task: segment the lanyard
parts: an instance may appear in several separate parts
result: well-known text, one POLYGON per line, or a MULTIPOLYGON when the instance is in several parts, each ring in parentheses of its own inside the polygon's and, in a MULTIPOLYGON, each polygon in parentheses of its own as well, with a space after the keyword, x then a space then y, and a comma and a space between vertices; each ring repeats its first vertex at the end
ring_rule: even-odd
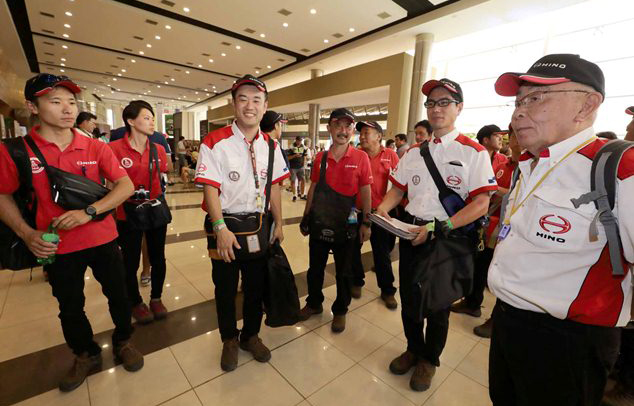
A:
POLYGON ((596 140, 596 137, 593 137, 574 148, 569 152, 558 162, 547 171, 539 180, 536 184, 518 206, 517 199, 521 185, 523 175, 521 175, 515 187, 515 192, 514 196, 513 205, 510 212, 508 216, 504 221, 504 223, 507 227, 509 225, 512 217, 524 204, 527 200, 539 187, 558 165, 585 146, 596 140))
POLYGON ((256 192, 256 205, 259 210, 263 208, 259 177, 257 172, 255 152, 254 151, 254 145, 255 139, 249 144, 249 148, 255 184, 256 192))

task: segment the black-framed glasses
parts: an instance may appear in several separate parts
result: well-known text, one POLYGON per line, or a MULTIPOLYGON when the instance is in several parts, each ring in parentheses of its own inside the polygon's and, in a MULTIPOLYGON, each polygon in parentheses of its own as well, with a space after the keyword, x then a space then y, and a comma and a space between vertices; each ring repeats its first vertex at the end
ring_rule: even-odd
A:
POLYGON ((507 105, 515 108, 525 107, 529 107, 533 105, 537 105, 541 103, 544 99, 544 95, 550 93, 564 93, 569 92, 580 93, 584 93, 589 94, 589 91, 581 90, 569 89, 571 90, 552 90, 536 91, 528 94, 520 99, 513 102, 508 103, 507 105))
POLYGON ((427 99, 424 104, 425 109, 426 108, 433 108, 436 106, 442 107, 446 107, 452 103, 458 104, 461 103, 457 101, 452 99, 446 98, 444 98, 439 100, 427 99))

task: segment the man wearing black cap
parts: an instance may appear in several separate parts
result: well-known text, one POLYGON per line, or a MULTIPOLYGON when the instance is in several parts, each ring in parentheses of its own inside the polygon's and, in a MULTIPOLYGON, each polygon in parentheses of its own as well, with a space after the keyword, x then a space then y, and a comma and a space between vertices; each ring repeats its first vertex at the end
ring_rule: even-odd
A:
MULTIPOLYGON (((406 306, 414 301, 413 267, 415 255, 427 246, 419 247, 429 239, 427 224, 436 224, 444 235, 450 235, 453 230, 469 225, 485 214, 489 205, 490 195, 497 187, 486 148, 460 133, 455 127, 455 122, 463 107, 463 93, 458 83, 448 79, 426 81, 422 89, 423 94, 427 96, 425 103, 429 120, 433 128, 432 141, 412 147, 399 162, 398 167, 390 179, 394 185, 377 208, 377 214, 388 217, 388 212, 399 204, 407 191, 409 200, 402 221, 418 226, 413 228, 419 235, 412 241, 400 239, 399 279, 402 308, 401 313, 408 349, 390 363, 390 371, 401 376, 415 366, 409 386, 416 391, 426 391, 430 386, 447 339, 450 313, 449 303, 446 308, 431 314, 422 320, 413 319, 411 308, 406 306), (439 199, 439 191, 421 153, 421 148, 427 148, 445 184, 459 195, 462 200, 469 203, 450 217, 439 199)), ((468 241, 465 248, 475 251, 475 243, 468 241)))
MULTIPOLYGON (((382 146, 381 141, 383 134, 383 128, 375 121, 362 121, 357 123, 356 128, 360 135, 361 148, 369 157, 373 181, 371 188, 371 205, 374 210, 382 200, 387 192, 389 173, 395 169, 399 160, 397 154, 392 150, 382 146)), ((397 302, 394 296, 396 292, 390 254, 394 247, 396 237, 380 227, 373 225, 370 239, 375 271, 378 285, 381 290, 381 299, 389 309, 397 309, 397 302)), ((365 276, 361 258, 361 241, 357 240, 358 243, 353 254, 353 271, 354 275, 352 291, 352 297, 360 299, 365 276)), ((357 207, 362 207, 361 196, 357 195, 357 207)))
POLYGON ((573 54, 554 54, 542 57, 525 73, 504 73, 495 83, 495 91, 502 96, 515 96, 515 108, 512 118, 512 126, 521 146, 527 150, 520 158, 519 166, 520 175, 509 196, 488 278, 488 285, 498 300, 494 309, 489 368, 489 389, 494 405, 600 405, 609 372, 617 357, 620 332, 615 326, 625 326, 631 318, 632 287, 631 265, 634 261, 634 218, 629 210, 634 204, 634 150, 627 151, 619 163, 615 210, 622 248, 623 270, 612 269, 605 226, 597 220, 597 210, 592 203, 575 207, 570 200, 589 192, 592 161, 597 151, 608 141, 597 138, 592 127, 605 96, 604 74, 597 65, 573 54))
POLYGON ((279 142, 281 140, 282 130, 282 124, 287 122, 280 113, 271 110, 267 110, 260 123, 260 127, 261 131, 265 132, 274 139, 279 142))
POLYGON ((66 341, 76 357, 73 366, 59 383, 59 390, 70 391, 80 386, 90 372, 101 369, 101 347, 94 341, 92 329, 84 311, 84 274, 89 265, 108 300, 109 309, 115 326, 112 339, 114 353, 122 362, 127 371, 136 371, 143 367, 143 356, 129 342, 132 333, 131 312, 125 289, 123 260, 117 243, 117 231, 113 216, 98 219, 97 215, 109 212, 127 199, 134 191, 133 184, 109 147, 98 140, 83 136, 73 128, 78 113, 76 98, 81 89, 67 77, 48 74, 40 74, 26 81, 25 94, 28 110, 39 118, 40 125, 34 126, 24 140, 31 163, 25 163, 32 174, 32 186, 36 203, 37 225, 33 229, 20 215, 13 196, 20 186, 19 170, 4 144, 0 144, 0 220, 12 229, 38 258, 54 257, 54 262, 45 265, 52 291, 59 304, 59 316, 66 341), (106 196, 82 210, 65 210, 53 200, 48 172, 43 161, 52 167, 85 177, 99 184, 102 177, 113 183, 114 187, 106 196), (42 236, 49 227, 56 229, 60 239, 58 244, 43 241, 42 236))
POLYGON ((324 297, 322 291, 325 268, 331 249, 335 259, 337 297, 332 306, 334 316, 331 327, 332 331, 338 333, 345 329, 345 318, 351 299, 352 278, 350 262, 351 258, 350 254, 358 239, 363 242, 370 238, 370 223, 367 218, 371 207, 371 193, 372 175, 367 154, 353 147, 349 143, 354 131, 355 116, 345 108, 339 108, 332 111, 327 127, 332 139, 332 145, 328 151, 318 153, 315 159, 311 176, 311 183, 300 229, 303 235, 310 235, 309 244, 309 269, 307 274, 308 294, 306 306, 300 311, 300 320, 307 320, 310 316, 322 313, 324 297), (355 205, 357 194, 360 198, 362 214, 360 228, 357 224, 358 220, 355 205))
MULTIPOLYGON (((260 235, 254 234, 248 236, 242 246, 238 243, 237 232, 248 233, 254 229, 242 230, 236 228, 236 222, 231 223, 229 219, 239 217, 247 224, 248 216, 260 219, 259 229, 266 229, 261 225, 269 221, 268 215, 261 218, 260 214, 268 212, 266 193, 268 174, 269 136, 260 131, 260 124, 268 104, 268 93, 264 83, 252 75, 246 75, 235 82, 231 90, 235 115, 235 121, 230 125, 209 133, 202 141, 197 167, 195 182, 204 185, 204 196, 203 209, 208 213, 205 219, 205 228, 208 233, 208 247, 212 265, 212 278, 215 286, 216 308, 223 347, 220 363, 222 370, 233 371, 238 365, 238 347, 251 353, 258 362, 267 362, 272 355, 258 335, 263 314, 263 297, 267 264, 268 242, 260 242, 260 235), (240 271, 242 276, 243 300, 243 327, 240 332, 237 328, 235 299, 240 271)), ((271 241, 283 241, 280 182, 289 176, 278 142, 273 142, 274 156, 271 180, 270 212, 274 221, 271 241)))
POLYGON ((628 125, 626 129, 626 133, 625 140, 630 141, 634 141, 634 106, 631 106, 626 109, 626 114, 632 116, 632 119, 628 125))

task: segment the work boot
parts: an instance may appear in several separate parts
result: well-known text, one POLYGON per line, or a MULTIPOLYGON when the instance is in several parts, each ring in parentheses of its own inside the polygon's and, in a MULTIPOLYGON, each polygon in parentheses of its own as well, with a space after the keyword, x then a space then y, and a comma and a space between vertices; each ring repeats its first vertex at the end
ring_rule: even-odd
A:
POLYGON ((469 315, 473 317, 480 317, 481 315, 481 311, 479 307, 475 309, 467 305, 466 301, 463 298, 460 302, 452 304, 451 307, 451 311, 457 313, 461 313, 469 315))
POLYGON ((239 345, 242 350, 250 352, 257 361, 262 362, 268 362, 271 358, 271 353, 269 349, 264 345, 262 341, 257 335, 253 335, 247 341, 240 341, 239 345))
POLYGON ((101 370, 102 364, 102 358, 101 354, 91 356, 86 352, 85 352, 79 356, 76 356, 73 366, 62 379, 59 384, 59 390, 63 392, 69 392, 75 389, 81 385, 89 374, 101 370))
POLYGON ((492 318, 488 318, 482 325, 476 326, 473 330, 475 335, 476 335, 483 338, 491 338, 492 330, 492 318))
POLYGON ((238 362, 238 338, 234 337, 223 341, 223 348, 221 358, 221 369, 228 372, 236 369, 238 362))
POLYGON ((158 320, 166 318, 168 312, 166 308, 163 304, 161 300, 162 299, 152 299, 150 300, 150 304, 149 306, 155 320, 158 320))
POLYGON ((130 372, 134 372, 140 370, 144 365, 144 360, 143 356, 137 349, 132 346, 129 341, 125 341, 118 344, 114 347, 115 358, 119 360, 123 365, 124 369, 130 372))
POLYGON ((344 331, 345 330, 346 318, 345 314, 341 315, 334 315, 333 320, 331 326, 331 330, 336 333, 339 333, 344 331))
POLYGON ((132 315, 135 320, 140 324, 147 324, 151 323, 154 319, 154 317, 145 303, 140 303, 132 308, 132 315))
POLYGON ((410 387, 415 391, 421 392, 427 390, 431 385, 432 379, 434 375, 437 367, 433 365, 426 360, 418 360, 414 372, 410 380, 410 387))
POLYGON ((358 286, 352 285, 350 291, 352 298, 358 299, 361 298, 362 294, 362 286, 358 286))
POLYGON ((397 308, 398 304, 396 300, 394 295, 382 294, 381 293, 381 298, 384 302, 386 306, 388 309, 393 310, 397 308))
POLYGON ((323 311, 323 306, 321 305, 320 304, 318 308, 313 308, 307 304, 300 310, 299 315, 299 320, 301 321, 305 321, 309 319, 312 315, 321 314, 323 311))
POLYGON ((410 369, 416 365, 417 361, 417 356, 410 351, 406 351, 396 358, 390 363, 389 368, 392 373, 398 375, 402 375, 407 373, 410 369))

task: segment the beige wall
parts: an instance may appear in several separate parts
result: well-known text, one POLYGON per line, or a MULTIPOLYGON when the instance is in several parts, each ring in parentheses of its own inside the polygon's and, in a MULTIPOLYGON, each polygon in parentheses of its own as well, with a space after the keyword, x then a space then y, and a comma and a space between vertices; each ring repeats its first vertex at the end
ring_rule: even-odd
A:
MULTIPOLYGON (((396 134, 400 132, 406 133, 408 110, 413 62, 413 57, 405 53, 402 53, 319 77, 284 88, 273 91, 269 94, 269 108, 273 110, 277 107, 300 103, 306 103, 323 98, 389 85, 387 138, 392 138, 396 134)), ((208 111, 208 119, 212 121, 233 117, 233 106, 227 105, 208 111)), ((364 100, 359 100, 358 105, 364 105, 364 100)))

